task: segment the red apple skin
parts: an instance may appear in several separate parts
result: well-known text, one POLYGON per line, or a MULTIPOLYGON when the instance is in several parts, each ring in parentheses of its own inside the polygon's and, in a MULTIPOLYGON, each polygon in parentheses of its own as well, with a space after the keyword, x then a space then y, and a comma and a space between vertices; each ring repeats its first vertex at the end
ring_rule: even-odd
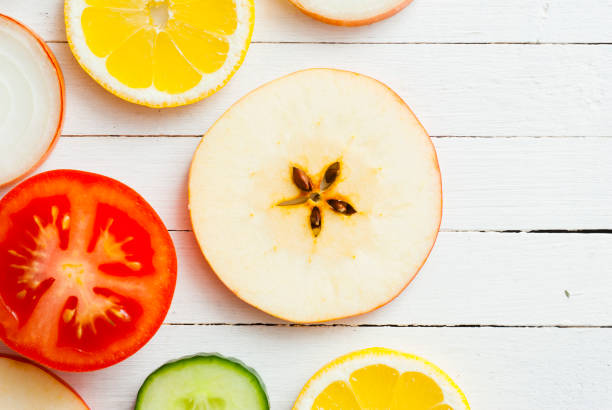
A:
POLYGON ((397 6, 385 12, 367 19, 355 20, 342 20, 329 18, 313 12, 307 9, 301 4, 299 0, 290 0, 297 8, 305 14, 315 19, 325 23, 333 25, 350 27, 368 25, 388 18, 398 13, 412 2, 412 0, 405 0, 397 6))
POLYGON ((34 37, 43 49, 56 71, 60 90, 60 115, 55 134, 46 151, 38 161, 28 170, 21 175, 11 180, 4 183, 0 183, 0 188, 2 188, 12 184, 20 180, 31 173, 41 165, 47 158, 55 146, 60 136, 64 120, 65 108, 65 84, 63 75, 60 67, 53 53, 42 38, 36 34, 33 30, 20 22, 10 17, 0 13, 0 19, 4 19, 17 25, 26 30, 33 37, 34 37))
POLYGON ((67 382, 44 367, 34 362, 28 360, 22 357, 8 354, 0 354, 0 358, 5 358, 17 361, 31 365, 36 367, 48 374, 58 381, 72 392, 82 403, 85 409, 91 410, 90 408, 83 399, 67 382))
MULTIPOLYGON (((442 181, 438 158, 433 142, 430 136, 429 141, 433 149, 434 161, 438 172, 440 191, 440 212, 435 236, 432 245, 420 266, 415 271, 413 275, 399 291, 393 296, 383 303, 373 308, 349 315, 310 321, 295 321, 269 312, 247 301, 240 296, 238 292, 223 281, 222 277, 215 272, 213 267, 207 259, 202 246, 195 232, 192 217, 190 220, 192 231, 206 263, 215 274, 220 281, 236 296, 245 303, 258 309, 271 316, 286 322, 305 324, 314 324, 328 322, 360 316, 374 311, 388 304, 398 297, 414 279, 420 271, 429 257, 437 240, 441 225, 443 209, 443 198, 442 181)), ((415 118, 425 134, 429 136, 425 128, 405 101, 392 89, 384 83, 371 77, 359 73, 343 70, 329 68, 326 70, 349 72, 354 75, 369 78, 379 83, 389 90, 396 97, 397 101, 404 105, 415 118)), ((245 95, 237 101, 220 117, 213 124, 210 128, 211 129, 230 111, 232 107, 238 104, 244 99, 254 92, 267 85, 295 74, 304 71, 316 70, 320 68, 312 68, 310 69, 302 70, 286 75, 264 84, 256 88, 245 95)), ((194 165, 192 160, 189 173, 188 180, 190 180, 194 165)), ((206 135, 205 133, 204 136, 198 145, 194 154, 194 158, 206 135)), ((188 189, 188 201, 191 202, 190 186, 188 189)))

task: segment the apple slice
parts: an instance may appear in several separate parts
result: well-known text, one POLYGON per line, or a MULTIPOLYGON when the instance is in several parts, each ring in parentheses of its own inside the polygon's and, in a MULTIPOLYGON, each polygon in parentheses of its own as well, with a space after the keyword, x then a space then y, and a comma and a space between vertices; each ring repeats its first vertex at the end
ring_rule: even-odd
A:
POLYGON ((71 387, 58 377, 43 368, 16 357, 0 355, 0 386, 1 408, 15 410, 48 409, 77 410, 85 410, 90 409, 83 400, 71 387))
POLYGON ((60 134, 64 113, 64 83, 61 71, 55 58, 43 40, 28 28, 7 16, 0 14, 0 148, 0 187, 17 180, 37 167, 47 156, 60 134))
POLYGON ((289 0, 304 13, 316 19, 329 24, 344 26, 357 26, 371 24, 392 16, 400 11, 413 1, 411 0, 289 0))
POLYGON ((192 225, 202 251, 217 275, 238 297, 270 314, 293 322, 318 322, 365 313, 385 304, 401 292, 414 277, 426 259, 435 241, 441 220, 441 180, 435 149, 427 133, 401 98, 380 82, 360 74, 330 69, 313 69, 298 72, 274 81, 252 92, 231 107, 205 135, 195 154, 190 171, 189 192, 192 225))

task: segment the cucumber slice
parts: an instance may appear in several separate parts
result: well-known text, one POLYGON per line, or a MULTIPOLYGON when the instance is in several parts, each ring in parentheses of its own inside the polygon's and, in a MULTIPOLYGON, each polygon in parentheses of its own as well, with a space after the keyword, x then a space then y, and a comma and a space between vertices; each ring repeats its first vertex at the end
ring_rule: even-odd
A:
POLYGON ((235 359, 215 354, 201 354, 170 362, 162 366, 149 375, 139 390, 134 410, 265 410, 269 410, 268 398, 262 381, 256 372, 235 359))

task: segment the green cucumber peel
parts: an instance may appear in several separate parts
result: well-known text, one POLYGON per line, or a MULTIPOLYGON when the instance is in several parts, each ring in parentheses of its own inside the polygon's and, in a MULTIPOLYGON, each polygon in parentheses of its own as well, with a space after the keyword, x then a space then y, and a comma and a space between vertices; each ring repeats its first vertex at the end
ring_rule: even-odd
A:
POLYGON ((155 370, 147 377, 140 388, 136 399, 135 410, 231 410, 235 409, 246 410, 269 410, 269 401, 266 389, 262 379, 256 371, 235 358, 228 357, 215 353, 203 353, 184 357, 168 362, 155 370))

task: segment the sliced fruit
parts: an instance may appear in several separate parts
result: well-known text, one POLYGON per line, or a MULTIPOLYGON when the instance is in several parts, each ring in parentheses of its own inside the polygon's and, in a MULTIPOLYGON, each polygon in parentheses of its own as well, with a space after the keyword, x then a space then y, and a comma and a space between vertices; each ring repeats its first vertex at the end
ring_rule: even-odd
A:
POLYGON ((236 360, 215 354, 203 354, 185 358, 165 364, 148 376, 139 391, 136 402, 135 410, 179 410, 186 409, 237 410, 269 410, 268 398, 263 383, 255 371, 236 360))
POLYGON ((373 410, 469 410, 469 405, 465 396, 456 384, 441 370, 431 363, 419 357, 385 348, 371 348, 354 352, 336 359, 325 366, 310 379, 300 394, 293 408, 295 410, 358 410, 362 409, 373 410))
POLYGON ((0 187, 17 180, 37 167, 48 155, 60 135, 64 114, 64 80, 58 64, 53 54, 41 38, 24 25, 0 13, 0 90, 0 164, 0 187))
POLYGON ((371 24, 392 16, 400 11, 413 1, 411 0, 289 0, 295 5, 304 13, 316 19, 329 24, 344 26, 357 26, 371 24))
POLYGON ((272 82, 252 92, 229 109, 205 135, 193 158, 189 182, 190 211, 194 232, 205 256, 220 279, 239 297, 269 314, 294 322, 319 322, 368 312, 390 301, 401 292, 414 277, 426 259, 435 241, 441 220, 441 181, 435 150, 429 136, 404 102, 385 85, 369 77, 341 70, 315 69, 295 73, 272 82))
POLYGON ((139 194, 117 181, 97 174, 68 170, 59 170, 39 174, 21 183, 0 200, 0 338, 11 348, 40 363, 60 370, 83 371, 99 369, 123 360, 144 345, 159 328, 169 308, 176 281, 176 254, 168 232, 155 212, 139 194))
POLYGON ((65 382, 58 377, 43 368, 16 357, 0 355, 0 396, 2 400, 1 406, 3 409, 20 410, 44 409, 81 410, 88 410, 89 408, 78 394, 65 382))
POLYGON ((80 65, 101 85, 114 94, 126 100, 151 107, 169 107, 190 104, 211 95, 225 85, 241 65, 249 46, 254 23, 254 0, 65 0, 65 17, 68 41, 73 52, 80 65))

